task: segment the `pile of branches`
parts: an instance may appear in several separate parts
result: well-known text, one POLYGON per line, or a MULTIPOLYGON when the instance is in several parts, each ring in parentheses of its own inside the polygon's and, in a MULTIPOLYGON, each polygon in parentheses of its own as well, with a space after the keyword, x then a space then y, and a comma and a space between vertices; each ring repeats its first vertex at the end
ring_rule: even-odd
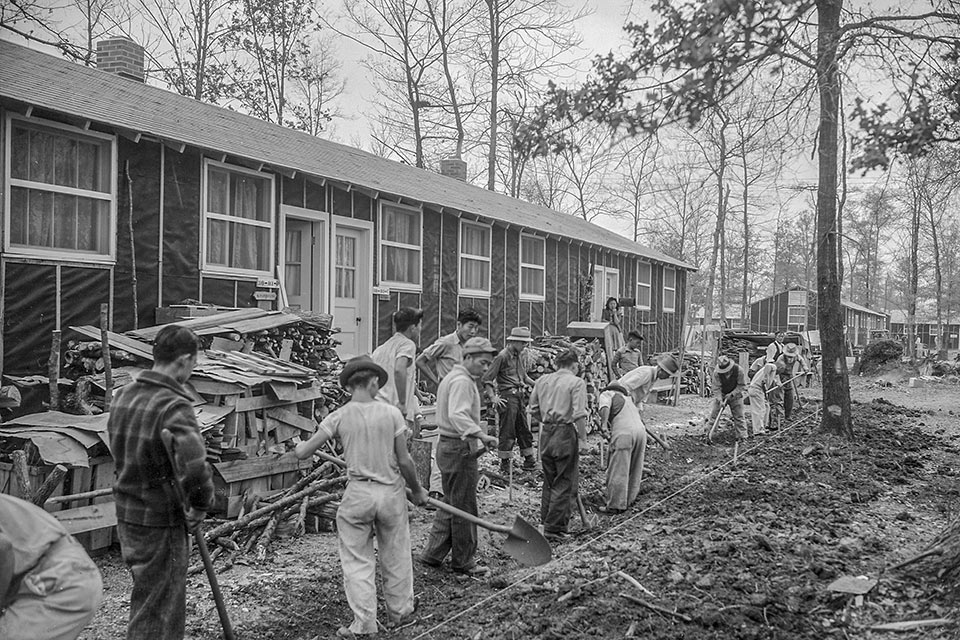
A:
MULTIPOLYGON (((237 519, 219 523, 205 531, 204 536, 213 550, 210 555, 213 560, 226 555, 221 571, 231 568, 236 561, 251 554, 254 561, 261 563, 266 560, 270 545, 281 531, 289 530, 293 536, 300 536, 306 531, 308 517, 313 516, 331 521, 335 520, 336 508, 342 496, 347 479, 346 474, 330 463, 323 463, 291 487, 265 500, 258 501, 250 510, 242 510, 237 519)), ((188 570, 191 575, 204 569, 199 563, 188 570)))
POLYGON ((903 355, 903 346, 899 341, 893 340, 881 340, 868 344, 861 355, 858 373, 867 374, 871 374, 879 372, 884 369, 888 368, 890 364, 898 365, 903 355))

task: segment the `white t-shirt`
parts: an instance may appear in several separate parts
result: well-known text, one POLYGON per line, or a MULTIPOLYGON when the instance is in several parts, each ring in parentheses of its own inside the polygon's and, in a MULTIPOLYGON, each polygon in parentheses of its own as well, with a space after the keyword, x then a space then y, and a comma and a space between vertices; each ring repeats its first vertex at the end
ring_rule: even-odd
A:
POLYGON ((348 477, 352 479, 366 479, 389 485, 395 484, 401 478, 394 447, 395 439, 407 430, 404 418, 396 407, 377 400, 368 402, 350 402, 328 415, 317 427, 331 437, 339 438, 343 444, 348 477))
MULTIPOLYGON (((638 408, 629 395, 623 395, 624 401, 624 405, 620 411, 614 418, 611 424, 611 436, 616 435, 622 432, 630 432, 643 430, 643 423, 638 408)), ((608 390, 601 393, 598 400, 598 409, 606 407, 608 411, 612 410, 612 405, 616 392, 608 390)))
POLYGON ((408 362, 405 396, 406 419, 413 421, 419 409, 415 394, 416 378, 415 360, 416 356, 416 345, 411 339, 400 333, 396 333, 381 345, 372 353, 371 358, 379 365, 385 369, 388 375, 388 381, 380 390, 378 397, 391 405, 399 407, 400 401, 396 387, 394 372, 396 361, 401 358, 406 358, 408 362))

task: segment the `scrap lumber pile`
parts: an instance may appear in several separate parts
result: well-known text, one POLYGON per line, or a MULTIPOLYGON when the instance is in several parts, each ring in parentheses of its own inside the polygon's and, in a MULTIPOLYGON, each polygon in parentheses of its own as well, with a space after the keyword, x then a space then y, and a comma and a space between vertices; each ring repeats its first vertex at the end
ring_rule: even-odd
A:
POLYGON ((764 355, 767 346, 774 340, 770 334, 739 331, 725 331, 720 338, 720 344, 719 355, 726 355, 738 363, 740 352, 747 352, 751 361, 764 355))
MULTIPOLYGON (((235 520, 218 521, 208 520, 205 524, 212 525, 204 534, 209 544, 216 546, 211 555, 214 560, 222 556, 226 557, 223 570, 230 568, 237 561, 244 563, 250 560, 244 557, 251 555, 257 563, 266 560, 270 544, 276 539, 290 535, 298 536, 309 530, 318 531, 331 527, 329 523, 335 519, 335 513, 346 482, 346 475, 332 463, 323 463, 287 488, 264 499, 245 491, 245 499, 235 520)), ((190 568, 190 573, 197 573, 202 570, 201 564, 190 568)))
POLYGON ((580 354, 581 376, 586 382, 588 394, 588 419, 587 429, 589 433, 599 427, 598 397, 600 392, 608 383, 606 354, 599 340, 575 339, 562 336, 544 336, 536 338, 521 353, 522 361, 530 377, 535 380, 544 374, 554 372, 556 368, 554 362, 557 355, 569 348, 573 348, 580 354))

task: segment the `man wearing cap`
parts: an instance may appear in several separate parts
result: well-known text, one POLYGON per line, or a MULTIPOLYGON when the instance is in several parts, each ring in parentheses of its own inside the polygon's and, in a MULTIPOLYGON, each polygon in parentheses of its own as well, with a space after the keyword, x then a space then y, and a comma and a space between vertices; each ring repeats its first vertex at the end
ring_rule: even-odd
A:
MULTIPOLYGON (((449 373, 454 366, 462 362, 462 349, 467 340, 476 336, 482 322, 480 314, 472 309, 463 309, 458 314, 456 331, 440 338, 425 349, 416 359, 416 368, 436 386, 449 373)), ((430 497, 442 498, 441 475, 436 460, 436 453, 439 439, 438 432, 429 437, 423 436, 431 442, 430 497)))
POLYGON ((675 356, 667 354, 660 358, 655 366, 639 366, 621 377, 616 383, 625 388, 630 394, 638 408, 642 411, 642 406, 646 401, 655 382, 659 379, 666 379, 676 374, 679 369, 679 364, 675 356))
POLYGON ((526 345, 532 342, 530 330, 526 327, 518 327, 513 329, 506 339, 506 347, 497 354, 483 378, 484 385, 491 400, 498 408, 499 420, 499 438, 498 453, 501 461, 500 466, 501 473, 505 474, 509 472, 514 446, 519 446, 520 452, 524 459, 523 468, 531 470, 536 468, 532 436, 527 421, 525 411, 525 401, 526 389, 533 386, 533 382, 529 377, 519 357, 526 345))
POLYGON ((621 377, 630 371, 636 368, 640 365, 641 351, 641 346, 644 339, 642 335, 635 330, 631 330, 627 336, 626 344, 615 351, 611 360, 611 365, 615 376, 621 377))
POLYGON ((794 401, 794 382, 793 378, 806 369, 799 357, 799 348, 797 344, 790 343, 785 345, 782 354, 774 361, 780 372, 781 389, 771 394, 772 401, 775 396, 782 406, 783 418, 788 421, 791 417, 794 401), (797 371, 798 367, 802 371, 797 371))
MULTIPOLYGON (((488 339, 475 337, 467 340, 462 349, 463 361, 453 367, 440 383, 437 396, 437 420, 440 433, 437 456, 437 462, 441 471, 444 502, 473 515, 478 515, 476 488, 479 477, 477 457, 484 447, 494 447, 498 439, 486 434, 480 426, 480 397, 477 382, 490 366, 495 350, 488 339)), ((488 568, 477 563, 475 556, 477 545, 477 530, 475 524, 453 517, 445 511, 437 510, 425 549, 419 559, 424 565, 440 567, 445 557, 451 555, 450 567, 454 572, 477 576, 488 574, 488 568)))
POLYGON ((424 505, 427 497, 418 480, 414 464, 407 450, 405 420, 396 407, 377 400, 378 392, 388 382, 388 373, 367 355, 349 360, 340 374, 340 384, 352 394, 349 402, 326 417, 309 440, 296 445, 295 453, 299 459, 308 458, 331 438, 339 438, 343 446, 347 470, 348 483, 337 511, 337 529, 344 586, 348 603, 354 615, 352 623, 337 630, 336 637, 346 638, 377 634, 376 562, 379 557, 389 627, 401 625, 415 610, 411 548, 406 499, 408 494, 415 504, 424 505), (377 541, 376 553, 373 544, 374 535, 377 541))
POLYGON ((609 454, 606 473, 606 505, 600 509, 600 513, 613 514, 622 513, 635 501, 639 492, 647 443, 647 433, 638 409, 627 390, 617 383, 611 383, 600 393, 598 404, 602 425, 609 425, 610 440, 608 448, 609 454))
POLYGON ((710 413, 705 422, 707 434, 725 406, 729 406, 733 420, 737 440, 744 440, 748 435, 744 418, 743 403, 742 399, 747 390, 747 379, 744 370, 730 358, 722 354, 718 359, 712 377, 712 388, 713 396, 710 413))
POLYGON ((587 394, 585 381, 577 375, 579 368, 579 357, 576 349, 568 349, 555 357, 556 371, 541 377, 537 380, 530 397, 530 405, 532 416, 541 423, 541 447, 540 454, 543 471, 543 483, 541 501, 541 520, 546 538, 552 540, 562 539, 566 535, 571 513, 571 505, 577 494, 579 451, 579 442, 586 439, 587 394))
POLYGON ((415 395, 416 379, 415 359, 423 314, 422 310, 407 307, 403 307, 393 314, 394 334, 370 355, 374 362, 387 371, 389 378, 386 384, 379 391, 378 398, 395 406, 399 409, 409 425, 413 425, 420 408, 415 395))
POLYGON ((751 436, 760 434, 765 432, 771 416, 767 392, 779 383, 777 372, 777 365, 773 363, 765 363, 752 378, 748 387, 747 393, 750 400, 751 418, 751 436))

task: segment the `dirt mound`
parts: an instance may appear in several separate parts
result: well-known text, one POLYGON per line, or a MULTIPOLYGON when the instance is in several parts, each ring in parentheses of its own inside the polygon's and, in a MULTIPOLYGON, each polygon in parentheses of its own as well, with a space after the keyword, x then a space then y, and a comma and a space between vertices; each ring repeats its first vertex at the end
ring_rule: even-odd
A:
POLYGON ((861 357, 858 373, 866 375, 870 375, 889 370, 891 364, 898 365, 903 355, 903 347, 900 342, 891 340, 881 340, 870 344, 865 348, 861 357))

